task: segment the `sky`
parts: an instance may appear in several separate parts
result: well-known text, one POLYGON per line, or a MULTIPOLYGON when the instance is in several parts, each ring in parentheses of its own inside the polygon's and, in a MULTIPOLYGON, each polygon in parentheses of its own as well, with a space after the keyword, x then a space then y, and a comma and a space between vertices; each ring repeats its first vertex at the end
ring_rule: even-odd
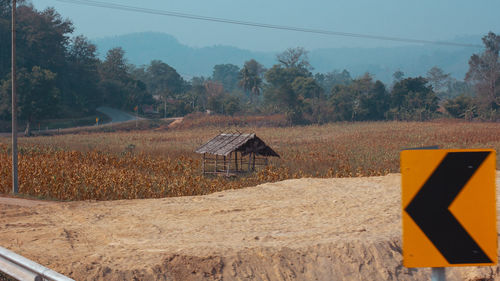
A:
MULTIPOLYGON (((500 9, 500 1, 496 0, 410 0, 307 0, 208 0, 95 0, 97 1, 158 10, 269 24, 343 32, 438 41, 455 41, 457 37, 470 36, 481 36, 490 31, 500 34, 500 21, 497 14, 500 9)), ((309 50, 336 47, 380 47, 407 44, 386 41, 304 33, 227 24, 117 10, 86 6, 54 0, 32 0, 34 6, 40 10, 53 6, 63 17, 68 18, 75 24, 75 35, 81 34, 91 39, 148 31, 167 33, 177 38, 181 43, 194 47, 221 45, 233 46, 254 51, 281 51, 287 48, 301 46, 309 50)), ((482 42, 471 42, 477 44, 482 42)))

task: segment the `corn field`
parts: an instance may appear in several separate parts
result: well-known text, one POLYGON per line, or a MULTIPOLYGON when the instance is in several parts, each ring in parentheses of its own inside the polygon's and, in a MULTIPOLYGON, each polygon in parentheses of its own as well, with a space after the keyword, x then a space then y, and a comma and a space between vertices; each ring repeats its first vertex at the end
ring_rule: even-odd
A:
MULTIPOLYGON (((405 148, 438 145, 442 148, 492 148, 500 151, 500 123, 433 122, 427 123, 403 122, 372 122, 367 123, 341 123, 318 126, 272 128, 238 128, 243 131, 254 132, 282 156, 278 159, 271 159, 271 165, 255 173, 232 178, 218 177, 206 177, 201 174, 201 156, 193 153, 195 148, 219 133, 221 127, 195 128, 162 131, 97 133, 28 138, 19 138, 19 178, 20 194, 52 200, 108 200, 199 195, 256 185, 261 183, 301 177, 343 177, 384 175, 390 173, 399 172, 399 151, 405 148)), ((9 139, 0 137, 0 193, 7 194, 11 192, 11 159, 9 139)))

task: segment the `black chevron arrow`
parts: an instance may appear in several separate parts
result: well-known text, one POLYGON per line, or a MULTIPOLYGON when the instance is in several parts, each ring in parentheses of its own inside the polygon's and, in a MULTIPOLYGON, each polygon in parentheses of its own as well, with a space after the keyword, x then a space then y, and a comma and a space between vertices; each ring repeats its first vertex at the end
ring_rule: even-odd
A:
POLYGON ((484 263, 492 263, 490 259, 456 219, 449 210, 449 207, 466 184, 490 153, 491 152, 452 152, 447 154, 440 164, 405 209, 405 210, 444 257, 449 264, 484 263))

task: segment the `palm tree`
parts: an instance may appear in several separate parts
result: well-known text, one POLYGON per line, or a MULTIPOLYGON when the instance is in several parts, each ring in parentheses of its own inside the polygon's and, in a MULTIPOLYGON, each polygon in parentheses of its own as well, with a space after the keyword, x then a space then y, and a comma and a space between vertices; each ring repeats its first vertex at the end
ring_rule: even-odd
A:
POLYGON ((239 83, 240 87, 242 87, 249 97, 252 104, 253 102, 253 97, 260 95, 260 90, 262 82, 261 76, 264 71, 264 67, 259 63, 253 59, 252 60, 245 62, 244 66, 240 72, 241 76, 239 83))

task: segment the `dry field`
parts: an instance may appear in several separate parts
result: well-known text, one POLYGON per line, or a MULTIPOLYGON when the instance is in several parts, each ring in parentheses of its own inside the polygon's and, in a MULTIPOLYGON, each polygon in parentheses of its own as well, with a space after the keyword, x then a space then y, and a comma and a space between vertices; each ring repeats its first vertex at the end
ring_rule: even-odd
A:
MULTIPOLYGON (((45 137, 20 138, 19 176, 20 182, 20 193, 40 198, 62 200, 108 200, 142 198, 153 198, 207 194, 227 189, 233 189, 286 179, 306 177, 351 177, 384 175, 399 171, 399 151, 404 148, 438 145, 442 148, 492 148, 500 151, 500 123, 470 123, 454 121, 438 121, 429 123, 403 122, 336 123, 318 126, 284 127, 266 127, 186 126, 171 130, 73 134, 45 137), (281 155, 281 159, 272 159, 271 166, 254 174, 238 178, 202 177, 200 156, 194 153, 195 148, 222 131, 233 129, 245 132, 254 132, 281 155)), ((0 193, 6 194, 10 192, 11 181, 10 138, 0 138, 0 193)))

